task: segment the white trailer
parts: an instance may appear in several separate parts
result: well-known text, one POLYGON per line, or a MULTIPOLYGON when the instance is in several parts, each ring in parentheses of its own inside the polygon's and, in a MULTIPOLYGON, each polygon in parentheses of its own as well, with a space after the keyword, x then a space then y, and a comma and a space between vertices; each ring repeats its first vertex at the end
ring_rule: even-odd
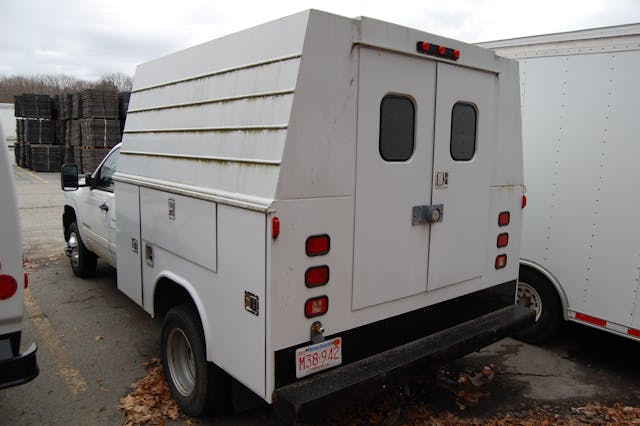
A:
POLYGON ((21 232, 14 181, 12 162, 9 156, 8 146, 4 142, 3 127, 0 123, 0 182, 0 389, 6 388, 23 384, 33 380, 39 373, 36 358, 37 347, 34 342, 24 352, 20 352, 22 337, 22 324, 24 313, 24 292, 28 284, 28 275, 24 270, 21 232))
POLYGON ((0 103, 0 124, 4 131, 4 137, 0 141, 2 143, 6 143, 9 147, 13 147, 17 140, 16 131, 16 120, 14 112, 15 112, 13 103, 0 103))
POLYGON ((519 294, 521 303, 534 306, 537 311, 537 323, 521 335, 526 339, 537 342, 551 336, 563 318, 640 341, 640 228, 635 217, 640 208, 638 159, 640 155, 638 107, 640 96, 640 24, 626 25, 484 43, 479 44, 520 62, 525 182, 531 205, 525 209, 519 294))
MULTIPOLYGON (((205 406, 208 385, 207 366, 234 379, 285 414, 295 416, 304 403, 429 356, 455 356, 478 349, 533 319, 529 310, 515 305, 523 189, 517 64, 486 49, 369 18, 350 19, 313 10, 293 15, 140 65, 135 76, 123 141, 77 192, 68 192, 64 223, 74 270, 81 275, 95 271, 95 254, 117 264, 118 288, 155 316, 165 316, 162 343, 166 374, 174 397, 188 414, 200 414, 205 406)), ((66 166, 62 177, 68 190, 78 188, 73 166, 66 166)))

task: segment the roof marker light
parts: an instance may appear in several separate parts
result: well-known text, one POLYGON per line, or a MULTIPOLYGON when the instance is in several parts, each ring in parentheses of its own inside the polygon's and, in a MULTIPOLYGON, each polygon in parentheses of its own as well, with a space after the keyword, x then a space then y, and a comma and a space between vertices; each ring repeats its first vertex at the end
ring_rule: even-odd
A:
POLYGON ((460 58, 461 54, 460 49, 454 49, 442 46, 425 41, 418 41, 416 45, 416 50, 420 53, 437 56, 448 59, 456 61, 460 58))

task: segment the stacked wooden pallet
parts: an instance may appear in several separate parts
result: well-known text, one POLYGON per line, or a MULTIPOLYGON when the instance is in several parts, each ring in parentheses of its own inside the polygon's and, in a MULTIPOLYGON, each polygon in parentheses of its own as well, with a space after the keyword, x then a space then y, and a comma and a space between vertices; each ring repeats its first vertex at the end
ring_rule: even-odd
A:
POLYGON ((119 98, 117 90, 107 89, 88 89, 81 92, 81 102, 82 118, 94 118, 117 119, 119 118, 119 98))
POLYGON ((39 171, 57 171, 62 163, 77 163, 81 173, 92 173, 106 155, 110 149, 122 140, 122 132, 128 106, 129 93, 120 94, 114 89, 89 89, 78 93, 62 94, 52 97, 45 95, 25 94, 15 97, 16 124, 18 140, 15 150, 16 162, 20 166, 33 168, 39 171), (40 146, 33 151, 35 145, 40 146))
POLYGON ((56 125, 55 116, 56 108, 54 108, 52 99, 49 95, 25 94, 15 97, 15 107, 17 138, 15 146, 16 162, 19 166, 31 168, 33 161, 32 151, 34 146, 41 146, 46 148, 36 150, 39 171, 59 170, 59 156, 52 158, 53 162, 58 161, 58 163, 45 170, 40 166, 53 163, 43 157, 49 155, 49 146, 54 146, 56 141, 55 132, 56 125))
POLYGON ((23 94, 15 97, 15 115, 19 117, 42 119, 52 119, 52 102, 49 95, 29 94, 23 94))
POLYGON ((30 168, 36 171, 41 172, 56 171, 60 168, 61 162, 61 147, 56 145, 31 145, 30 162, 30 168))
POLYGON ((117 119, 107 119, 91 118, 81 120, 81 146, 85 147, 102 148, 111 148, 121 141, 120 121, 117 119))

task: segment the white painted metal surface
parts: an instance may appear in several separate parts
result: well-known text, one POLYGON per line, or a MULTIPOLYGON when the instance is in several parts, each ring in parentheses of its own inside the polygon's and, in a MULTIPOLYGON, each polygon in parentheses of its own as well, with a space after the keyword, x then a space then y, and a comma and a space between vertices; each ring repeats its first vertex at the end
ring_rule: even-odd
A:
MULTIPOLYGON (((0 274, 12 276, 17 282, 17 291, 10 299, 0 300, 0 335, 21 331, 21 324, 24 311, 24 291, 22 255, 22 245, 20 221, 18 214, 17 199, 15 189, 12 163, 9 157, 9 150, 6 143, 0 143, 0 274)), ((3 128, 0 124, 0 142, 4 137, 3 128)))
POLYGON ((640 89, 637 78, 640 67, 640 23, 622 26, 486 43, 481 45, 494 48, 498 54, 520 59, 525 182, 530 203, 524 214, 522 258, 541 268, 557 280, 564 295, 565 318, 638 339, 640 332, 629 332, 628 327, 640 329, 640 230, 634 216, 640 207, 637 184, 640 180, 635 160, 640 157, 640 146, 637 142, 640 126, 636 115, 640 89), (588 321, 582 314, 602 321, 588 321))
POLYGON ((141 65, 136 73, 116 185, 118 273, 119 286, 153 315, 155 289, 160 281, 170 280, 188 291, 199 311, 207 344, 207 357, 270 403, 274 385, 274 351, 307 342, 312 319, 304 317, 305 300, 325 294, 329 299, 329 312, 321 318, 327 336, 516 279, 521 208, 522 179, 516 67, 488 50, 368 18, 351 19, 309 10, 141 65), (408 162, 388 165, 378 154, 380 100, 388 93, 405 94, 416 102, 416 150, 408 162), (453 103, 462 100, 479 104, 482 155, 463 166, 445 163, 449 148, 448 121, 453 103), (444 223, 412 227, 412 206, 433 203, 434 131, 441 145, 435 155, 457 181, 446 198, 444 223), (445 60, 416 53, 417 40, 429 40, 463 51, 459 62, 444 67, 445 60), (506 250, 495 249, 497 212, 510 209, 512 242, 506 250), (332 240, 329 254, 312 258, 304 253, 308 236, 327 233, 332 240), (328 285, 308 289, 303 279, 308 268, 321 265, 331 268, 328 285), (258 316, 244 309, 245 291, 260 298, 258 316), (438 272, 430 283, 427 269, 429 256, 440 249, 438 272), (494 256, 507 251, 509 256, 508 268, 495 272, 494 256), (437 243, 430 239, 433 228, 443 224, 445 233, 437 243), (280 219, 280 236, 272 238, 272 219, 280 219), (132 250, 131 239, 139 240, 138 253, 132 250), (447 92, 438 92, 438 78, 447 92))

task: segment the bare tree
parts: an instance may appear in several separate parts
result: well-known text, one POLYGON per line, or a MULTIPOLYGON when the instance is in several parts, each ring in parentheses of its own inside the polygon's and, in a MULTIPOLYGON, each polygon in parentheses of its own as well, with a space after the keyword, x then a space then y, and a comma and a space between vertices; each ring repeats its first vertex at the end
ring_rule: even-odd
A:
POLYGON ((124 73, 116 72, 118 73, 111 73, 103 75, 100 80, 99 85, 106 85, 111 86, 122 92, 127 92, 131 91, 132 87, 132 78, 124 73))
POLYGON ((93 82, 76 78, 72 76, 64 74, 57 74, 26 76, 19 75, 11 76, 6 76, 0 75, 0 102, 7 103, 12 103, 15 96, 25 93, 33 93, 53 95, 63 93, 77 92, 85 89, 99 87, 111 87, 121 91, 130 91, 132 86, 132 78, 122 73, 112 73, 104 75, 98 82, 93 82))

